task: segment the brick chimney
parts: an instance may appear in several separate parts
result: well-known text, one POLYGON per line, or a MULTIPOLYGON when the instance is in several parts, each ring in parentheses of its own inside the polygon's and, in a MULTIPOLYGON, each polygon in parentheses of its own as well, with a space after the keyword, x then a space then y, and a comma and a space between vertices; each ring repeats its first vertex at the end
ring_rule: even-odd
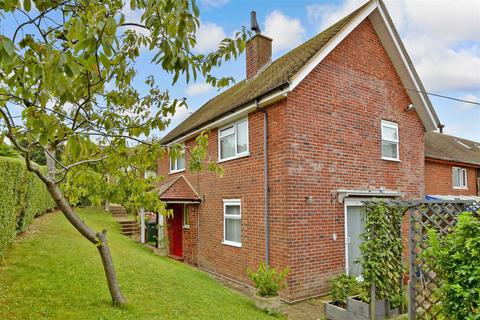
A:
POLYGON ((271 61, 272 53, 272 39, 261 34, 261 32, 256 19, 256 15, 255 11, 251 11, 251 30, 255 31, 256 34, 249 40, 247 41, 246 48, 246 78, 248 79, 256 75, 260 69, 271 61))

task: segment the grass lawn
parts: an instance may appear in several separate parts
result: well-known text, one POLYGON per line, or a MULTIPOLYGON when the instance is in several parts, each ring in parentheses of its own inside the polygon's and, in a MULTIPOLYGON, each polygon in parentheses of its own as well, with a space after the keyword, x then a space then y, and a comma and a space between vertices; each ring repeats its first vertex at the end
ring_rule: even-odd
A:
POLYGON ((139 244, 121 235, 117 224, 110 215, 101 210, 89 208, 78 210, 83 219, 96 230, 108 229, 107 235, 122 291, 129 301, 128 306, 121 309, 112 307, 110 298, 99 255, 95 247, 82 237, 67 221, 60 213, 48 214, 36 220, 27 235, 20 237, 9 250, 5 259, 0 265, 0 319, 211 319, 272 319, 273 317, 257 310, 250 300, 224 287, 216 282, 207 274, 185 264, 155 255, 139 244))

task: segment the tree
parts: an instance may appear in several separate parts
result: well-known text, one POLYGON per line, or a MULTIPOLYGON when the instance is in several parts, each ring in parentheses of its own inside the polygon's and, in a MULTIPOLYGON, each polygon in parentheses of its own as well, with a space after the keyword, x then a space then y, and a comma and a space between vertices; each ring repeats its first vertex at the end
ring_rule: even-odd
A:
MULTIPOLYGON (((197 54, 193 51, 196 44, 195 34, 199 26, 199 10, 194 0, 131 0, 127 9, 122 0, 22 0, 0 0, 0 14, 2 19, 14 14, 16 23, 11 34, 0 34, 0 123, 6 135, 24 158, 28 169, 33 172, 44 182, 58 207, 74 227, 99 250, 113 303, 121 305, 127 302, 119 288, 106 237, 106 230, 96 232, 86 225, 73 210, 72 205, 80 195, 97 204, 106 197, 162 213, 166 208, 152 189, 152 181, 140 179, 141 173, 166 154, 166 148, 156 140, 149 139, 152 133, 165 130, 178 107, 186 104, 184 100, 171 97, 170 93, 159 86, 154 75, 147 76, 144 82, 147 88, 143 93, 135 85, 138 78, 135 63, 141 52, 150 51, 153 55, 152 64, 157 65, 169 76, 175 85, 181 76, 187 83, 200 77, 215 88, 229 85, 233 79, 226 77, 215 77, 211 72, 224 61, 235 58, 244 50, 247 33, 243 30, 231 38, 224 39, 217 50, 207 55, 197 54), (44 174, 32 159, 35 148, 41 148, 46 155, 48 174, 44 174), (139 21, 129 21, 125 13, 126 9, 139 15, 139 21), (21 109, 21 118, 14 113, 21 109), (115 183, 106 177, 115 177, 115 183)), ((218 170, 213 163, 206 161, 206 132, 197 136, 197 146, 188 152, 193 156, 189 167, 200 170, 205 166, 213 170, 218 170)), ((170 154, 174 155, 180 152, 178 146, 172 148, 170 154)))

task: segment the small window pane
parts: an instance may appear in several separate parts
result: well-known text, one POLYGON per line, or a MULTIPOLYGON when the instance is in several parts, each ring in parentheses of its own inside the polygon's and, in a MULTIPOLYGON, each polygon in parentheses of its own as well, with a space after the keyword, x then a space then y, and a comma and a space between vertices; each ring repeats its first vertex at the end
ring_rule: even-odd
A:
POLYGON ((396 159, 398 159, 397 148, 397 143, 385 141, 382 141, 382 157, 396 159))
POLYGON ((183 226, 189 226, 189 221, 188 206, 186 205, 184 205, 183 216, 183 226))
POLYGON ((220 129, 220 137, 225 137, 231 135, 235 134, 234 133, 234 128, 235 127, 231 126, 230 127, 222 129, 221 131, 220 129))
POLYGON ((239 219, 235 219, 225 218, 225 240, 234 242, 241 243, 241 220, 239 219))
POLYGON ((453 186, 459 188, 465 188, 467 187, 467 183, 466 170, 461 168, 453 168, 453 186))
POLYGON ((248 126, 246 121, 244 121, 237 124, 237 153, 243 153, 248 151, 248 126))
POLYGON ((240 214, 240 206, 238 205, 226 205, 225 210, 225 214, 228 215, 234 215, 239 216, 240 214))
POLYGON ((181 170, 185 169, 185 155, 183 154, 177 158, 177 170, 181 170))
POLYGON ((220 159, 224 159, 235 156, 235 138, 233 135, 226 138, 222 138, 220 141, 220 159))
POLYGON ((170 171, 174 171, 175 169, 176 162, 175 159, 170 159, 170 171))
POLYGON ((395 128, 394 128, 387 126, 383 126, 382 133, 382 139, 385 140, 394 141, 398 141, 398 130, 395 128))

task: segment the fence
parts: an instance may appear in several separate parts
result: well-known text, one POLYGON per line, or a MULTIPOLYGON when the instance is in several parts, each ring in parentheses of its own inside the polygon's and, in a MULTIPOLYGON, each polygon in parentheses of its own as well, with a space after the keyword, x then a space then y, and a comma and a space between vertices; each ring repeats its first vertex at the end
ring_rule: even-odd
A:
POLYGON ((432 293, 438 286, 438 279, 433 271, 429 270, 420 254, 427 246, 427 230, 432 229, 443 235, 447 235, 451 230, 457 221, 457 217, 461 212, 468 211, 476 212, 480 209, 480 204, 472 202, 456 200, 448 201, 443 200, 441 201, 429 201, 410 204, 409 209, 409 224, 410 228, 409 235, 410 275, 409 300, 409 320, 437 319, 437 315, 433 306, 438 302, 432 293))

